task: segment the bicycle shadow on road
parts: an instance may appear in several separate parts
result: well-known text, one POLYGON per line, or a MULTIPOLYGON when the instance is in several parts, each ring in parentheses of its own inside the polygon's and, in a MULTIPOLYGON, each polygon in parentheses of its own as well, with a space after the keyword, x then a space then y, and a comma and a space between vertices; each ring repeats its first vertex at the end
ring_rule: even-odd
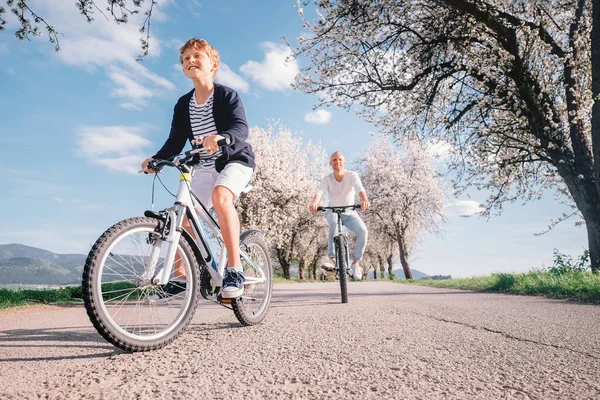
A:
POLYGON ((64 328, 19 329, 0 330, 0 352, 17 353, 19 357, 0 357, 0 362, 10 362, 43 361, 73 359, 104 358, 118 354, 126 353, 105 342, 96 332, 88 327, 74 327, 64 328), (73 349, 75 353, 78 348, 93 351, 84 354, 53 356, 46 356, 42 355, 52 351, 47 350, 56 348, 73 349), (105 350, 98 354, 99 350, 105 350))
MULTIPOLYGON (((351 287, 348 293, 349 296, 356 297, 408 296, 448 295, 474 295, 483 293, 485 292, 480 292, 464 290, 442 290, 422 292, 406 291, 385 291, 377 293, 371 292, 360 292, 351 287)), ((320 299, 336 298, 340 296, 339 294, 331 291, 310 289, 304 290, 296 290, 288 291, 274 290, 272 299, 272 303, 284 303, 292 299, 303 298, 322 298, 320 299)))

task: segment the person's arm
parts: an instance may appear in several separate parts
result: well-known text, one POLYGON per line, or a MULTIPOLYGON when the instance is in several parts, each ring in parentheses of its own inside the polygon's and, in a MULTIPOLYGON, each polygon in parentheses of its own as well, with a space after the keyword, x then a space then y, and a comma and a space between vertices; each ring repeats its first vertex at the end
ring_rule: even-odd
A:
POLYGON ((366 211, 370 205, 370 203, 368 199, 366 191, 363 186, 361 180, 359 176, 355 171, 354 173, 354 187, 361 201, 361 209, 362 211, 366 211))
POLYGON ((317 208, 321 199, 323 195, 327 189, 327 187, 326 176, 321 182, 317 191, 309 207, 310 211, 313 212, 317 212, 317 208))
POLYGON ((223 110, 229 123, 227 130, 219 132, 220 135, 229 139, 230 145, 246 140, 249 134, 247 121, 244 108, 238 93, 232 90, 226 98, 225 106, 227 110, 223 110))
POLYGON ((179 107, 179 102, 175 105, 174 109, 170 132, 169 136, 159 151, 153 156, 150 158, 159 159, 166 159, 180 153, 184 147, 188 138, 184 131, 181 129, 179 129, 178 117, 179 107))
POLYGON ((311 212, 317 212, 317 208, 319 204, 321 197, 321 195, 317 194, 313 197, 312 203, 310 204, 309 208, 311 212))
POLYGON ((362 190, 364 191, 359 192, 359 197, 361 200, 361 209, 362 211, 366 211, 370 205, 370 203, 367 196, 366 191, 362 190))

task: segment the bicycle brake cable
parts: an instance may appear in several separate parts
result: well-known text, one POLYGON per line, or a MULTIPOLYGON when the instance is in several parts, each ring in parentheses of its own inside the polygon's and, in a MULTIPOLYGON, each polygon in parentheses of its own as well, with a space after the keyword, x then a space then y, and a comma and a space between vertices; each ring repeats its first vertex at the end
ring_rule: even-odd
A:
POLYGON ((169 190, 161 179, 157 172, 155 172, 154 177, 152 184, 151 207, 152 210, 154 210, 154 206, 155 188, 155 182, 157 178, 163 187, 171 196, 176 197, 176 195, 174 194, 169 190))

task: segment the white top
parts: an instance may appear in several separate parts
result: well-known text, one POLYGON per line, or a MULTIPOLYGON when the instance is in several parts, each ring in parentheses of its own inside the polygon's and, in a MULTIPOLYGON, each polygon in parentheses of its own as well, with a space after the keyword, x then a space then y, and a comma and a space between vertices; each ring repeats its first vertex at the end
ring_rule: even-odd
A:
MULTIPOLYGON (((195 93, 191 96, 189 107, 191 124, 193 135, 195 139, 218 134, 213 114, 214 90, 203 104, 199 104, 196 102, 195 93)), ((209 169, 214 169, 216 159, 222 154, 222 150, 220 149, 210 154, 205 149, 198 153, 199 157, 199 162, 196 167, 204 170, 209 169)))
MULTIPOLYGON (((365 190, 358 174, 353 171, 346 170, 340 183, 335 179, 334 172, 324 177, 318 189, 317 194, 322 198, 325 192, 327 192, 329 196, 329 206, 333 207, 357 204, 356 196, 361 192, 365 190)), ((346 210, 346 214, 350 212, 350 210, 346 210)))

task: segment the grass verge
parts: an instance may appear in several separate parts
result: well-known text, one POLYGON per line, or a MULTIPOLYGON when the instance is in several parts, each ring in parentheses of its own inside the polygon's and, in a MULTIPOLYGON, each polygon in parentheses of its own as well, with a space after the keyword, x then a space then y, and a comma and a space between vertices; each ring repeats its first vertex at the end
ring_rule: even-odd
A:
POLYGON ((535 295, 549 297, 594 302, 600 302, 600 275, 588 271, 573 270, 564 272, 548 271, 532 271, 525 273, 514 274, 500 273, 489 276, 460 279, 440 280, 423 280, 401 281, 404 283, 427 286, 489 292, 507 293, 523 295, 535 295))
POLYGON ((82 304, 82 290, 80 286, 74 286, 57 289, 38 290, 26 289, 19 289, 15 290, 11 289, 0 288, 0 309, 12 308, 13 307, 37 304, 82 304))
MULTIPOLYGON (((600 303, 600 275, 581 270, 532 271, 527 273, 515 274, 500 273, 487 276, 461 279, 439 280, 394 280, 399 283, 444 288, 525 295, 533 295, 600 303)), ((37 304, 82 304, 82 294, 80 285, 56 289, 39 290, 21 289, 16 290, 0 288, 0 309, 37 304)), ((294 278, 288 280, 281 277, 275 277, 274 283, 292 283, 299 282, 308 283, 317 281, 301 280, 294 278)))

